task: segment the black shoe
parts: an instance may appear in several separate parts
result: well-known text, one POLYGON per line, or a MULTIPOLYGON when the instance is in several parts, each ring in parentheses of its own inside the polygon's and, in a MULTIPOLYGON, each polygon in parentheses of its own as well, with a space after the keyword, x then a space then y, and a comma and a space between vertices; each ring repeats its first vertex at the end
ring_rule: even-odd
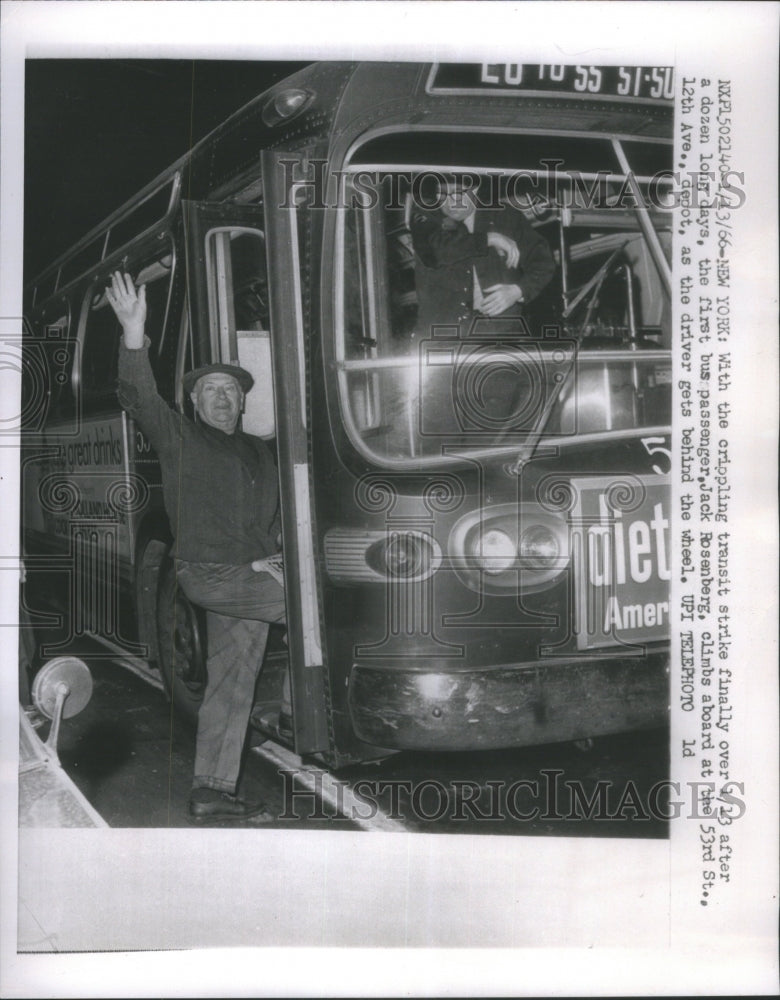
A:
POLYGON ((193 821, 210 821, 228 820, 239 821, 250 818, 266 811, 265 803, 259 802, 247 802, 229 793, 209 788, 198 788, 192 792, 189 803, 189 818, 193 821))

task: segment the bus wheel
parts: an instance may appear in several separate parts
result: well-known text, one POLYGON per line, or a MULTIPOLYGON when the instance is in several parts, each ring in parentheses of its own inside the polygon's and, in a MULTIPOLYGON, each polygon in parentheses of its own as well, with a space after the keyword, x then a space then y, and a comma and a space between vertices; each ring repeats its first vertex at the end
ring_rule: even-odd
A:
POLYGON ((202 701, 206 682, 205 615, 189 601, 176 579, 175 568, 172 560, 166 559, 161 568, 157 602, 157 633, 160 670, 169 696, 175 708, 186 720, 195 726, 199 707, 202 701))

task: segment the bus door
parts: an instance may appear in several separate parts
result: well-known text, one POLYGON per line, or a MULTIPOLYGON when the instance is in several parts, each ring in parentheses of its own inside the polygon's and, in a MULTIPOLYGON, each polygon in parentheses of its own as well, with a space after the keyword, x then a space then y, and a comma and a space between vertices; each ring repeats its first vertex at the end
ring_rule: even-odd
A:
MULTIPOLYGON (((295 747, 298 754, 329 751, 330 745, 313 537, 305 403, 305 369, 297 230, 294 210, 264 212, 261 206, 184 202, 192 353, 187 368, 215 361, 240 364, 252 373, 256 385, 247 397, 243 429, 276 444, 279 475, 284 551, 285 585, 295 747)), ((266 205, 284 204, 280 194, 266 190, 266 205)))

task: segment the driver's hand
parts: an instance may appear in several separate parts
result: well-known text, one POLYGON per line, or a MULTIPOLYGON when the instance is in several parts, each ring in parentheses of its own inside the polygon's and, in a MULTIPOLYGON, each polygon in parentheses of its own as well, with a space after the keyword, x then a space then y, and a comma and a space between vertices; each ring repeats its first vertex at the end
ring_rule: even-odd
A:
POLYGON ((480 308, 480 312, 491 317, 499 316, 517 302, 522 302, 523 294, 519 286, 515 284, 496 284, 484 289, 483 298, 480 308))

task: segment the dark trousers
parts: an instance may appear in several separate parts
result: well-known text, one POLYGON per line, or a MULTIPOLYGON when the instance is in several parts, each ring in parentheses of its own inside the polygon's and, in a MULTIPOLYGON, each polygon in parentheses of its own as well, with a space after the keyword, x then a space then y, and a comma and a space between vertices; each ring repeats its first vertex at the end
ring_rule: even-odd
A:
POLYGON ((270 623, 285 622, 284 588, 268 573, 252 571, 251 564, 233 565, 177 561, 177 581, 189 599, 206 610, 208 637, 207 685, 199 712, 193 786, 213 788, 231 793, 235 793, 257 678, 262 665, 270 623))

